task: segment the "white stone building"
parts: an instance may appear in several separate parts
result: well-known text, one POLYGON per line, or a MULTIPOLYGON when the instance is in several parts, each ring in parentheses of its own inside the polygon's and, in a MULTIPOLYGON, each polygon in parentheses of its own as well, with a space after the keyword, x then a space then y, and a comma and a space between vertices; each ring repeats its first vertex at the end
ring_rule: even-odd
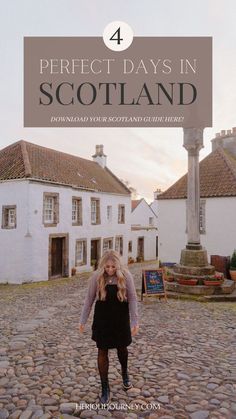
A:
MULTIPOLYGON (((212 152, 200 162, 200 224, 201 242, 202 246, 206 248, 210 260, 210 255, 231 256, 236 246, 236 127, 232 131, 220 131, 212 141, 212 152)), ((162 262, 179 262, 181 249, 185 248, 187 242, 186 225, 187 175, 185 175, 158 197, 159 257, 162 262)))
POLYGON ((88 160, 23 141, 19 141, 5 148, 0 151, 0 203, 2 215, 2 220, 0 232, 0 283, 19 283, 44 280, 62 276, 66 277, 71 275, 71 271, 74 267, 77 272, 92 270, 92 265, 108 247, 119 251, 126 264, 128 259, 128 243, 130 235, 130 213, 131 201, 130 192, 127 188, 106 166, 106 157, 103 152, 103 146, 96 146, 96 153, 93 157, 93 161, 88 160))
POLYGON ((154 191, 154 198, 153 202, 150 203, 150 208, 152 209, 156 216, 158 216, 158 196, 162 193, 161 189, 156 189, 156 191, 154 191))
POLYGON ((128 256, 135 260, 151 260, 155 260, 158 256, 158 243, 157 220, 157 216, 145 200, 144 198, 139 200, 132 200, 131 225, 131 233, 129 243, 129 249, 128 256))

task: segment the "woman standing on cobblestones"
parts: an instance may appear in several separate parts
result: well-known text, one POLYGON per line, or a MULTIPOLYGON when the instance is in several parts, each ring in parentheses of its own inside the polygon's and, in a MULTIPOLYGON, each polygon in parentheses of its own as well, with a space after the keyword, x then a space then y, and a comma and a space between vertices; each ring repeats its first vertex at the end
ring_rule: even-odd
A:
POLYGON ((118 358, 120 362, 123 382, 123 388, 126 390, 132 387, 129 379, 127 366, 128 362, 128 351, 127 346, 131 344, 132 340, 132 336, 136 335, 138 331, 137 297, 133 278, 130 272, 122 265, 120 257, 117 252, 110 250, 105 253, 99 262, 98 269, 94 272, 89 281, 89 286, 83 309, 81 315, 79 328, 80 332, 83 332, 93 304, 96 298, 92 328, 92 339, 96 342, 98 350, 98 368, 101 380, 102 388, 102 394, 100 398, 101 403, 109 403, 110 390, 108 379, 108 371, 109 365, 108 350, 113 348, 117 349, 118 358))

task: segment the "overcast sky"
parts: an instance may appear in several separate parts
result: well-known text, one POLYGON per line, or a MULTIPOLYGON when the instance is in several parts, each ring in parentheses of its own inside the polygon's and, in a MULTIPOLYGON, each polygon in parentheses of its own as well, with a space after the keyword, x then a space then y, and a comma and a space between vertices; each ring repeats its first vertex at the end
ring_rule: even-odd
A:
POLYGON ((213 36, 213 127, 205 129, 204 134, 205 147, 200 154, 201 159, 211 151, 211 140, 218 131, 236 126, 235 104, 236 100, 236 56, 235 52, 236 38, 235 20, 236 8, 234 0, 198 0, 198 2, 186 0, 145 0, 119 0, 119 2, 104 0, 89 1, 75 0, 42 0, 38 1, 26 0, 6 0, 1 2, 0 47, 1 51, 0 62, 0 81, 1 87, 0 104, 1 108, 0 141, 0 148, 22 139, 89 159, 95 150, 95 144, 104 144, 104 150, 108 157, 107 165, 117 176, 128 181, 144 197, 151 201, 156 187, 164 190, 186 172, 187 164, 187 153, 182 146, 182 129, 176 128, 29 128, 23 128, 23 36, 102 36, 103 30, 108 23, 117 20, 125 21, 132 27, 135 36, 213 36))

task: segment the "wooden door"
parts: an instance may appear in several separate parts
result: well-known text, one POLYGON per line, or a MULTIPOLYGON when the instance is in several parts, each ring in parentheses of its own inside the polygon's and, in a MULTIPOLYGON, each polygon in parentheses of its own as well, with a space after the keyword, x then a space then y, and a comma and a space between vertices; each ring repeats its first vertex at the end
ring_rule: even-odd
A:
POLYGON ((63 257, 63 238, 59 238, 52 238, 51 257, 51 276, 62 276, 63 274, 62 270, 63 264, 62 255, 63 257))
POLYGON ((143 259, 144 259, 144 237, 139 237, 138 239, 138 243, 137 256, 143 259))
POLYGON ((230 265, 230 256, 211 255, 211 259, 210 264, 214 266, 216 270, 217 271, 223 273, 225 278, 231 279, 230 278, 230 271, 229 273, 230 265))
POLYGON ((91 240, 91 265, 93 264, 96 267, 94 268, 97 269, 97 265, 100 257, 100 251, 99 247, 100 243, 100 240, 91 240), (94 264, 94 260, 95 261, 95 265, 94 264))

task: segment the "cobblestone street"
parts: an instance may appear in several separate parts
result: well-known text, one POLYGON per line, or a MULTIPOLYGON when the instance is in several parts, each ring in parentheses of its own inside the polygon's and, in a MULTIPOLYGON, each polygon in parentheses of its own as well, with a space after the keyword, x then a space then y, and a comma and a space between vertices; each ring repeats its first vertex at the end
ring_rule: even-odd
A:
POLYGON ((129 370, 133 388, 125 392, 121 385, 120 367, 115 349, 109 351, 110 364, 109 373, 111 392, 111 408, 106 410, 96 409, 100 390, 100 384, 97 366, 97 353, 96 344, 91 339, 92 311, 83 336, 78 331, 78 322, 87 287, 88 274, 80 278, 55 280, 45 283, 16 286, 0 285, 0 296, 1 317, 0 326, 0 419, 70 418, 75 417, 87 418, 92 417, 99 419, 103 417, 132 418, 194 419, 217 418, 231 419, 236 418, 236 303, 204 303, 193 300, 177 300, 169 299, 167 303, 154 298, 147 298, 140 303, 141 273, 141 265, 134 265, 129 268, 134 275, 139 297, 140 330, 129 347, 129 370), (85 403, 92 404, 92 409, 85 408, 85 403), (121 408, 122 404, 128 408, 121 408))

